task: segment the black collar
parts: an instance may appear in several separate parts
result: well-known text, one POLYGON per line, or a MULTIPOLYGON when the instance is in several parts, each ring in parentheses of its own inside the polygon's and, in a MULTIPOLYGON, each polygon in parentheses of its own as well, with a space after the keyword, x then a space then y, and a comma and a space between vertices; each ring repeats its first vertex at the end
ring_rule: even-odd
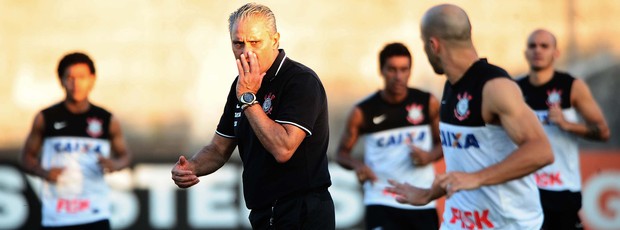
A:
POLYGON ((270 81, 274 80, 284 63, 287 57, 285 51, 282 49, 278 49, 279 53, 272 65, 267 71, 265 77, 267 79, 270 81))

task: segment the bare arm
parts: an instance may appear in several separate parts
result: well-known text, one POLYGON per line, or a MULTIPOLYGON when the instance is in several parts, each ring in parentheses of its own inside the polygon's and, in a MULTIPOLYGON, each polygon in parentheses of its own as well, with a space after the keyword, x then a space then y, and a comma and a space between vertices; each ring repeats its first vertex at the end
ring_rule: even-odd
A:
POLYGON ((280 124, 270 119, 264 112, 260 106, 254 105, 247 108, 244 112, 257 137, 266 150, 272 154, 278 163, 285 163, 292 157, 294 153, 306 136, 306 132, 296 126, 288 124, 280 124))
POLYGON ((557 124, 561 129, 591 140, 606 141, 609 139, 610 133, 606 120, 597 103, 594 99, 587 85, 582 80, 576 79, 573 83, 571 94, 571 103, 579 113, 585 121, 585 124, 579 123, 573 123, 565 120, 560 108, 556 106, 557 107, 550 108, 549 117, 552 122, 557 124))
POLYGON ((39 157, 40 152, 43 141, 43 137, 45 124, 43 114, 39 113, 35 118, 30 132, 26 140, 20 159, 21 164, 24 170, 28 173, 49 181, 54 182, 57 180, 58 175, 62 172, 62 168, 51 168, 49 171, 42 168, 40 164, 39 157))
POLYGON ((112 151, 113 156, 110 159, 99 156, 99 161, 106 171, 117 171, 129 166, 131 162, 131 154, 127 147, 121 128, 120 123, 116 117, 112 117, 110 124, 110 139, 112 151))
POLYGON ((482 109, 483 117, 486 123, 500 122, 503 127, 514 143, 518 145, 517 149, 501 162, 476 172, 471 173, 459 172, 451 172, 444 175, 438 175, 430 189, 421 189, 406 184, 390 183, 394 186, 387 190, 399 194, 398 202, 422 205, 445 194, 449 197, 456 192, 463 190, 477 189, 482 186, 500 184, 529 174, 553 162, 553 156, 550 145, 540 124, 534 114, 520 97, 514 95, 521 95, 519 88, 514 82, 508 79, 500 78, 487 82, 483 90, 483 101, 482 109))
MULTIPOLYGON (((413 186, 407 183, 400 183, 392 180, 388 180, 392 187, 385 188, 390 192, 397 194, 396 198, 397 202, 409 204, 417 206, 425 205, 432 201, 445 195, 447 191, 441 186, 440 182, 447 176, 444 174, 436 175, 436 176, 430 189, 425 189, 413 186)), ((443 149, 442 149, 439 131, 439 123, 440 119, 439 114, 439 102, 432 94, 429 100, 429 114, 431 121, 431 130, 433 138, 434 148, 429 152, 421 152, 422 150, 415 148, 411 155, 412 158, 417 165, 426 165, 442 158, 443 156, 443 149)))
POLYGON ((416 206, 420 206, 425 205, 429 203, 434 200, 446 195, 446 190, 441 186, 440 182, 444 180, 448 175, 442 174, 436 176, 430 189, 425 189, 413 186, 407 183, 400 183, 393 180, 388 180, 391 186, 386 188, 387 191, 393 193, 397 195, 395 198, 397 202, 401 203, 410 204, 416 206))
POLYGON ((538 121, 534 114, 525 103, 521 97, 514 95, 522 95, 519 88, 513 81, 503 78, 498 78, 487 82, 483 90, 483 103, 482 107, 483 117, 487 123, 492 123, 498 119, 508 135, 517 146, 519 147, 502 161, 494 165, 473 173, 467 173, 459 172, 449 173, 445 179, 441 181, 441 186, 448 190, 448 196, 462 189, 475 189, 481 186, 500 184, 529 174, 553 162, 553 156, 550 145, 541 125, 538 121))
POLYGON ((441 145, 441 141, 439 135, 439 119, 440 121, 439 112, 439 102, 435 97, 431 95, 429 99, 429 114, 431 121, 431 129, 433 141, 433 148, 428 152, 422 150, 412 145, 411 147, 412 149, 411 156, 412 160, 415 165, 426 165, 433 162, 443 158, 443 150, 441 145))
POLYGON ((339 145, 336 159, 339 165, 347 169, 356 171, 356 175, 360 183, 362 183, 369 179, 372 183, 378 179, 377 178, 373 171, 363 162, 357 159, 353 158, 351 152, 353 148, 359 137, 359 132, 363 122, 363 113, 358 107, 354 107, 351 112, 349 116, 339 145))
POLYGON ((171 172, 173 181, 181 188, 186 188, 194 185, 199 182, 198 177, 210 174, 214 172, 223 166, 227 162, 236 146, 236 139, 226 138, 216 134, 209 145, 205 146, 193 156, 189 161, 184 156, 180 156, 179 160, 176 163, 171 172))
POLYGON ((351 152, 353 148, 359 137, 359 129, 362 123, 363 117, 361 110, 359 108, 355 107, 350 113, 343 133, 340 142, 336 158, 338 164, 347 169, 351 170, 365 163, 353 158, 351 152))
POLYGON ((501 162, 476 173, 476 175, 483 179, 481 185, 492 185, 501 183, 527 175, 553 162, 553 156, 550 145, 541 125, 535 115, 523 100, 523 97, 515 97, 515 95, 522 95, 521 91, 515 83, 509 79, 499 78, 490 81, 486 84, 483 90, 483 114, 487 115, 494 114, 498 117, 507 134, 518 147, 517 149, 501 162))

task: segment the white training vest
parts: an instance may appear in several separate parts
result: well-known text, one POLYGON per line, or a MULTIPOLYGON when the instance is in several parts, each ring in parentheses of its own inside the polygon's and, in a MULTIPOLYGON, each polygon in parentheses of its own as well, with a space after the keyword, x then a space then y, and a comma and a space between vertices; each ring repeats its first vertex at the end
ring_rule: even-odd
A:
POLYGON ((430 151, 433 146, 431 130, 428 124, 422 125, 410 126, 385 130, 367 134, 365 138, 365 152, 364 156, 365 164, 371 168, 376 175, 378 179, 374 184, 368 181, 364 183, 364 205, 383 205, 401 209, 424 209, 435 208, 435 201, 423 206, 414 206, 406 204, 400 204, 395 199, 395 195, 386 191, 385 188, 389 185, 387 180, 390 179, 403 183, 408 183, 415 186, 429 189, 434 179, 434 170, 432 163, 421 167, 413 165, 410 155, 411 150, 408 143, 411 143, 417 147, 425 151, 430 151))
POLYGON ((59 226, 78 225, 110 218, 110 209, 107 195, 109 189, 104 180, 102 168, 98 163, 98 155, 105 157, 110 157, 110 142, 106 140, 86 137, 72 137, 56 136, 45 138, 42 151, 41 164, 44 169, 48 170, 53 167, 64 167, 64 171, 60 175, 56 184, 45 181, 42 187, 41 198, 43 210, 42 215, 42 225, 50 227, 59 226))
MULTIPOLYGON (((535 176, 538 188, 551 191, 561 191, 568 190, 572 192, 579 192, 581 189, 581 180, 579 158, 578 137, 568 132, 562 130, 556 125, 548 121, 548 110, 536 110, 535 112, 541 122, 551 145, 554 155, 554 162, 536 172, 535 176)), ((563 114, 566 121, 574 123, 578 123, 578 115, 574 108, 563 109, 563 114)))
MULTIPOLYGON (((538 189, 535 184, 533 174, 501 184, 481 187, 477 189, 459 191, 446 200, 443 218, 442 229, 540 229, 543 218, 539 197, 538 189)), ((469 126, 458 126, 440 122, 440 130, 447 172, 453 172, 457 171, 470 173, 478 171, 501 162, 517 148, 501 126, 491 125, 473 127, 469 126)))

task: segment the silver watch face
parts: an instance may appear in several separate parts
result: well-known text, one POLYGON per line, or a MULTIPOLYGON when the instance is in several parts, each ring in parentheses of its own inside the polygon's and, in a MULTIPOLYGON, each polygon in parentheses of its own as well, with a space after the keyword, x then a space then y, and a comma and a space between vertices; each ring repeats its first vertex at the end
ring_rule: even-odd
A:
POLYGON ((241 94, 241 102, 245 104, 247 104, 253 102, 255 99, 255 95, 252 93, 248 92, 241 94))

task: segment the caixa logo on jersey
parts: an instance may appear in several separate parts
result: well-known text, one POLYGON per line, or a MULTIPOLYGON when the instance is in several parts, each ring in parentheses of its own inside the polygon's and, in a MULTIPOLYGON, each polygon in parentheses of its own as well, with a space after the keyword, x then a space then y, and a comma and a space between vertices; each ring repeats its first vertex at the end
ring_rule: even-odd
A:
POLYGON ((448 131, 440 130, 440 137, 442 146, 460 149, 466 149, 471 147, 475 148, 479 148, 479 142, 473 134, 469 133, 457 133, 448 131))
POLYGON ((53 144, 54 150, 57 153, 71 153, 69 152, 86 153, 103 154, 104 146, 101 144, 93 142, 88 142, 75 140, 73 141, 60 141, 53 144))
POLYGON ((409 144, 417 143, 421 142, 426 138, 427 134, 426 132, 422 131, 417 132, 413 131, 409 131, 407 132, 391 133, 391 134, 377 138, 376 145, 381 148, 390 147, 395 145, 399 145, 404 143, 409 144))
POLYGON ((544 110, 545 111, 535 111, 535 113, 538 119, 543 125, 547 125, 551 124, 549 120, 549 118, 548 111, 544 110))

